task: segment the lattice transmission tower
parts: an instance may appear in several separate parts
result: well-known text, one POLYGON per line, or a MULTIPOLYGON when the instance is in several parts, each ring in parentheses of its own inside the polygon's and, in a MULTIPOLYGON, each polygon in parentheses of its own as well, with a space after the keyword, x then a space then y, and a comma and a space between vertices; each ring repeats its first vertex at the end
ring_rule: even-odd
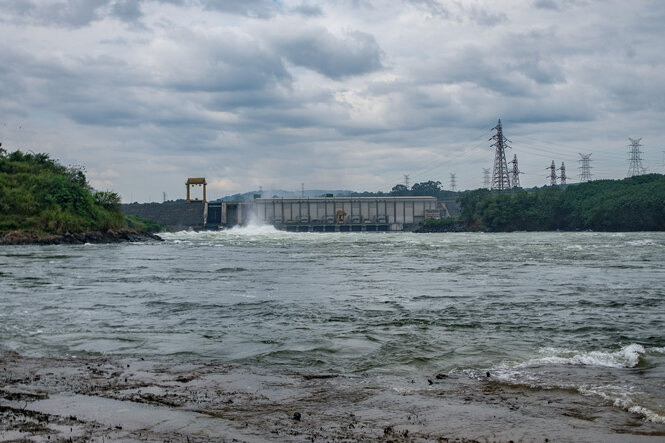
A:
POLYGON ((559 183, 562 185, 566 185, 566 181, 567 179, 565 165, 563 161, 560 168, 559 167, 560 174, 559 179, 560 179, 559 183))
POLYGON ((508 163, 512 164, 512 168, 510 174, 510 179, 512 186, 512 188, 521 188, 519 177, 520 176, 518 175, 523 173, 519 170, 518 163, 517 155, 515 153, 513 160, 508 163))
POLYGON ((550 171, 548 178, 550 178, 550 186, 555 186, 557 185, 557 181, 556 168, 554 160, 553 160, 551 164, 547 169, 551 170, 550 171))
POLYGON ((627 177, 630 177, 643 174, 645 169, 642 167, 642 163, 640 147, 642 147, 641 143, 640 145, 641 138, 636 139, 636 140, 629 137, 631 144, 627 146, 630 148, 629 155, 630 153, 630 163, 628 172, 627 177))
POLYGON ((450 185, 451 191, 456 191, 456 175, 455 173, 451 173, 450 176, 450 185))
POLYGON ((410 176, 407 174, 405 174, 404 177, 404 184, 407 189, 409 189, 409 184, 410 186, 409 180, 410 182, 410 176))
POLYGON ((483 168, 483 187, 489 189, 490 187, 490 169, 488 168, 483 168))
POLYGON ((579 168, 580 170, 580 182, 587 182, 591 180, 591 169, 590 162, 591 162, 590 158, 593 153, 586 154, 578 153, 582 157, 579 161, 581 165, 579 168))
POLYGON ((505 149, 510 146, 506 144, 510 142, 503 134, 501 121, 499 118, 497 126, 492 129, 497 131, 493 137, 488 140, 495 140, 495 143, 490 146, 497 148, 495 150, 495 158, 494 162, 491 189, 496 190, 506 190, 510 189, 510 181, 508 168, 505 155, 505 149))

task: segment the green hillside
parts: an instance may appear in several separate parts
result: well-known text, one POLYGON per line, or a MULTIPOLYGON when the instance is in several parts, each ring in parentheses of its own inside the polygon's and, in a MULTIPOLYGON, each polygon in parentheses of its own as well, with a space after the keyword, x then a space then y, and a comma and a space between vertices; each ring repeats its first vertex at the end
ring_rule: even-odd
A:
POLYGON ((15 230, 30 231, 41 233, 54 233, 96 231, 102 231, 123 227, 123 217, 120 211, 120 198, 115 192, 93 191, 80 167, 64 167, 44 153, 35 154, 18 151, 9 153, 0 147, 0 234, 15 230))

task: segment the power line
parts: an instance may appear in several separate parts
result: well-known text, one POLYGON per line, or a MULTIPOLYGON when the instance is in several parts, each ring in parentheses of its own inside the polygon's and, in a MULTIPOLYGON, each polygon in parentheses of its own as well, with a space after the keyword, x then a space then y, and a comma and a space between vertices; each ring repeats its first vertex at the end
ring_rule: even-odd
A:
POLYGON ((447 165, 456 160, 464 156, 469 154, 474 151, 479 149, 485 142, 484 137, 493 130, 489 129, 478 135, 478 136, 471 140, 472 142, 481 139, 478 143, 473 146, 469 148, 465 148, 457 153, 458 154, 449 158, 444 159, 444 160, 426 168, 424 168, 412 174, 412 178, 420 177, 425 174, 442 167, 447 165))

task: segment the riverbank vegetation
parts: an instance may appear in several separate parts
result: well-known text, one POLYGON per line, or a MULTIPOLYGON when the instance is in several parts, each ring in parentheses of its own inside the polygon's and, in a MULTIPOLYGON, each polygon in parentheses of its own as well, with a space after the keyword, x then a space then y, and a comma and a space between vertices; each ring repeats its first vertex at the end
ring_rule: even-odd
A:
POLYGON ((29 233, 28 240, 54 234, 77 234, 98 231, 102 232, 117 231, 118 236, 126 236, 127 231, 123 231, 123 225, 145 233, 155 228, 139 220, 130 220, 126 222, 120 211, 120 195, 110 191, 96 191, 88 183, 82 167, 76 166, 64 166, 44 153, 25 153, 20 151, 8 152, 0 147, 0 236, 12 232, 15 237, 17 231, 29 233))
POLYGON ((563 187, 547 187, 526 191, 522 190, 506 193, 493 192, 486 189, 480 189, 461 194, 458 198, 461 208, 460 220, 467 230, 506 231, 539 231, 562 230, 569 231, 582 230, 605 231, 665 231, 665 176, 660 174, 648 174, 620 180, 599 180, 563 187))

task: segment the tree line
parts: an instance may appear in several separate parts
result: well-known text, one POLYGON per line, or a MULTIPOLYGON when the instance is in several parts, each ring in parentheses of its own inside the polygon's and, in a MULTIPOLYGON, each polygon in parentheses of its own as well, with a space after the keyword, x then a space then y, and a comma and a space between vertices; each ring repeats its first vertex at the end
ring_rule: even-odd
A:
POLYGON ((563 187, 545 187, 528 191, 522 190, 514 192, 495 192, 485 189, 480 189, 461 194, 457 197, 461 207, 460 221, 467 230, 506 231, 588 230, 601 231, 665 231, 665 176, 660 174, 648 174, 620 180, 599 180, 563 187))

